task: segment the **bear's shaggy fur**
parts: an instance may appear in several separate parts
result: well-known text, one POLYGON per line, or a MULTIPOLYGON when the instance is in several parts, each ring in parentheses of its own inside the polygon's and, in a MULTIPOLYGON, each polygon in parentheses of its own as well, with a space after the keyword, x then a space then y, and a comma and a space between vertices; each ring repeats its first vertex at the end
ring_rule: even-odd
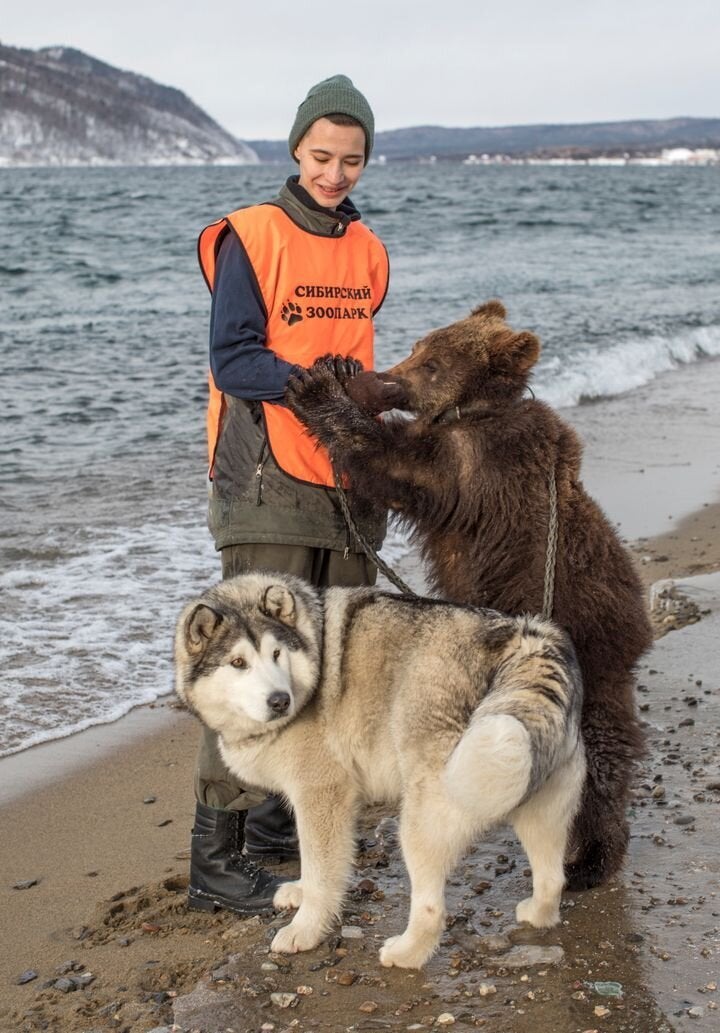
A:
POLYGON ((410 356, 381 377, 402 385, 405 407, 417 415, 415 421, 397 417, 381 422, 350 400, 342 386, 354 369, 328 358, 289 384, 288 405, 329 450, 336 467, 349 475, 354 496, 394 509, 412 528, 427 563, 433 588, 445 599, 515 614, 542 610, 549 520, 549 477, 555 471, 559 523, 553 617, 573 638, 582 670, 585 693, 582 724, 588 762, 587 782, 566 867, 568 887, 581 890, 601 883, 621 867, 629 835, 625 811, 633 768, 643 746, 633 695, 633 667, 652 641, 642 588, 629 557, 599 506, 586 493, 580 480, 581 445, 574 431, 547 405, 523 395, 541 346, 532 332, 516 332, 506 324, 503 304, 490 300, 461 321, 431 333, 416 344, 410 356))

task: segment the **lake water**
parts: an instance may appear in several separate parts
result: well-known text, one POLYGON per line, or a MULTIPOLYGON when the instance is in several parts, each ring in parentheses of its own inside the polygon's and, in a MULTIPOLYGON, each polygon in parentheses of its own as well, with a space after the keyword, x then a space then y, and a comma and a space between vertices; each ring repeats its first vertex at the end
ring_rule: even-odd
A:
MULTIPOLYGON (((0 170, 0 333, 2 404, 0 411, 0 664, 0 755, 110 719, 172 690, 171 632, 181 604, 219 577, 219 563, 205 528, 204 410, 206 394, 208 294, 196 262, 196 237, 202 226, 233 209, 274 195, 290 168, 263 166, 234 168, 50 169, 0 170)), ((559 407, 635 389, 664 371, 720 353, 720 172, 714 168, 481 167, 400 163, 369 167, 353 199, 391 253, 391 290, 377 321, 377 364, 380 369, 397 360, 429 329, 453 321, 490 296, 504 299, 512 325, 536 331, 544 349, 534 384, 536 393, 559 407)), ((384 552, 391 562, 405 544, 393 533, 384 552)))

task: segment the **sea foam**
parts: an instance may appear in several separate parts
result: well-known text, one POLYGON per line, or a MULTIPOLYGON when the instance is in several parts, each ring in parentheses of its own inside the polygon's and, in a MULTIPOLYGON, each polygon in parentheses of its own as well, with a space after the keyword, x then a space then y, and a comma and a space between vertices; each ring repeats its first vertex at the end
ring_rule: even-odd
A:
POLYGON ((205 528, 194 523, 161 524, 93 530, 69 555, 67 549, 52 563, 24 563, 0 575, 0 588, 4 600, 0 623, 0 660, 4 673, 0 717, 3 730, 0 757, 101 723, 112 722, 140 704, 149 703, 173 691, 172 640, 175 621, 183 604, 219 578, 219 563, 205 528))
POLYGON ((569 348, 561 355, 541 360, 532 385, 536 395, 557 408, 574 406, 586 401, 615 396, 641 387, 660 375, 701 359, 720 356, 720 324, 686 330, 673 336, 654 335, 643 338, 630 338, 608 347, 592 350, 586 345, 578 349, 569 348))

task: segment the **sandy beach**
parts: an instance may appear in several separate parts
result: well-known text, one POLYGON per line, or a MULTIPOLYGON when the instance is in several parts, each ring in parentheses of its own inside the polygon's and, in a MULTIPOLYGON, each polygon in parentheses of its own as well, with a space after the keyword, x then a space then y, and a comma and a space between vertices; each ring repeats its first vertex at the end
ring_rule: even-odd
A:
MULTIPOLYGON (((631 548, 646 587, 664 579, 689 580, 687 603, 671 604, 657 616, 658 642, 641 666, 637 698, 647 724, 649 754, 638 775, 632 810, 633 838, 624 875, 599 891, 567 896, 562 926, 543 934, 513 926, 513 910, 527 883, 526 861, 504 828, 479 845, 450 881, 449 929, 437 956, 423 974, 381 970, 377 961, 378 938, 399 931, 408 907, 404 871, 391 837, 376 834, 377 812, 363 821, 364 845, 342 922, 360 932, 356 938, 331 937, 319 950, 291 959, 268 958, 270 927, 287 918, 248 919, 186 911, 184 903, 193 802, 191 780, 198 729, 194 720, 167 700, 116 722, 0 760, 0 914, 0 1032, 45 1030, 72 1033, 149 1030, 253 1031, 444 1028, 584 1033, 596 1029, 648 1033, 687 1028, 720 1029, 718 962, 720 899, 717 829, 720 788, 717 656, 720 580, 705 577, 720 570, 720 419, 716 410, 720 362, 703 362, 659 379, 639 391, 565 412, 586 442, 584 478, 631 548)), ((422 574, 411 556, 400 572, 417 588, 422 574)))

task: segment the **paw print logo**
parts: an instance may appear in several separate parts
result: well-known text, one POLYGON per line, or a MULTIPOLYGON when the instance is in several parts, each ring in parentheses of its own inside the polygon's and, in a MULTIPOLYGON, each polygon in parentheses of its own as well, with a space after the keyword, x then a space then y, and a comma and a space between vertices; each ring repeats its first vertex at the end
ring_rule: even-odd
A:
POLYGON ((290 301, 286 301, 282 306, 281 311, 281 317, 290 327, 303 320, 302 307, 290 301))

